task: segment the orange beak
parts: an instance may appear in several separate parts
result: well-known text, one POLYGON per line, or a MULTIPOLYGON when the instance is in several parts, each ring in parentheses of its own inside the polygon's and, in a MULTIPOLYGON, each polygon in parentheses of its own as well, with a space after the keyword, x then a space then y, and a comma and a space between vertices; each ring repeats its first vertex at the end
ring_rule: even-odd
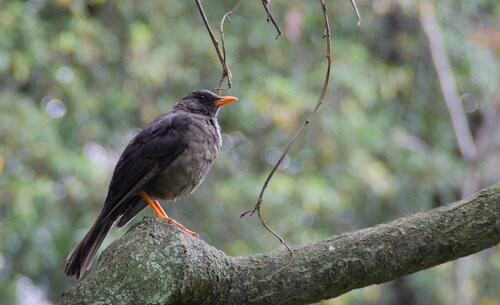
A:
POLYGON ((221 99, 214 101, 214 104, 218 106, 226 105, 227 104, 238 100, 238 98, 230 96, 222 96, 221 99))

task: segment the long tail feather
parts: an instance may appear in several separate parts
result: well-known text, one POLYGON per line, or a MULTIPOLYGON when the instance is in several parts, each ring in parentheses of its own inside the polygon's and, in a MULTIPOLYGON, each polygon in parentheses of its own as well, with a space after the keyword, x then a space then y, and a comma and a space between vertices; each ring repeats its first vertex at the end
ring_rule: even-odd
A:
POLYGON ((66 276, 74 276, 78 280, 90 267, 94 257, 114 222, 114 219, 106 219, 104 220, 99 216, 95 223, 85 236, 71 252, 68 257, 65 268, 65 272, 66 276))

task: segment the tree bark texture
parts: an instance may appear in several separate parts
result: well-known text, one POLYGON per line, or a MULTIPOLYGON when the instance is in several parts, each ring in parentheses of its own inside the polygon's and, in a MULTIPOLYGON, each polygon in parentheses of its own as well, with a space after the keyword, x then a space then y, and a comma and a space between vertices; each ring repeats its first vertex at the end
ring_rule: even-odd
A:
POLYGON ((146 217, 121 238, 111 244, 101 255, 97 269, 63 294, 59 304, 306 304, 338 296, 356 288, 381 283, 483 250, 500 243, 500 182, 458 202, 402 218, 389 223, 339 235, 308 245, 293 247, 294 259, 290 266, 267 280, 269 275, 288 263, 290 257, 285 248, 268 253, 237 257, 231 257, 204 242, 181 231, 175 226, 159 218, 146 217))

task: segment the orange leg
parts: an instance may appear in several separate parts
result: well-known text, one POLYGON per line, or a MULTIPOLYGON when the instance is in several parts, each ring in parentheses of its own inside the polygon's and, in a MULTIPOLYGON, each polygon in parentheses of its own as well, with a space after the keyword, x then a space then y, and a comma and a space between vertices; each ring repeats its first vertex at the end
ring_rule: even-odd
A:
POLYGON ((139 193, 146 201, 151 207, 157 216, 166 220, 178 226, 179 227, 184 231, 196 237, 200 236, 196 233, 187 229, 181 224, 168 216, 164 211, 158 201, 152 201, 151 199, 144 190, 140 190, 139 193))

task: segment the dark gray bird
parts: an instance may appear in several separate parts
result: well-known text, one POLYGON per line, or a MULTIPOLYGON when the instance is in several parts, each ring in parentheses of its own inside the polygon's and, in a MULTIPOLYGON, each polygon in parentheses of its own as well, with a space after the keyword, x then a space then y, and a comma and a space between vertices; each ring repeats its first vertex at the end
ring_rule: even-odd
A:
POLYGON ((159 116, 142 130, 126 147, 116 165, 109 187, 108 194, 101 212, 91 229, 68 256, 65 268, 65 276, 75 276, 78 280, 90 266, 97 251, 114 222, 118 220, 117 228, 123 227, 139 212, 149 204, 158 216, 173 222, 190 234, 197 235, 166 215, 156 199, 173 200, 189 195, 199 187, 212 166, 221 146, 221 138, 220 127, 217 121, 217 115, 221 106, 237 100, 237 98, 229 96, 218 96, 208 90, 197 90, 180 99, 172 110, 159 116))

